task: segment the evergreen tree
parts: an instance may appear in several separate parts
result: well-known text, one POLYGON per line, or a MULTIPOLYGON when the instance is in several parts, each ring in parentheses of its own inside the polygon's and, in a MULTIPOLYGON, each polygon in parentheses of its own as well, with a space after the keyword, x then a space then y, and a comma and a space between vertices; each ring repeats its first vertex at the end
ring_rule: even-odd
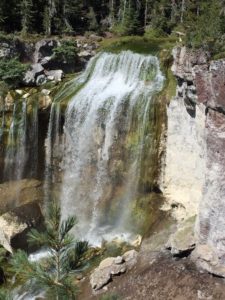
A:
POLYGON ((50 209, 49 214, 46 220, 46 232, 39 232, 33 228, 29 235, 29 241, 33 244, 46 247, 50 253, 50 257, 44 262, 33 263, 28 260, 28 256, 24 251, 20 250, 14 255, 11 262, 12 270, 16 276, 22 277, 25 281, 32 280, 35 286, 45 290, 48 299, 69 300, 75 299, 77 290, 72 273, 72 268, 76 268, 81 258, 87 250, 88 246, 87 242, 77 242, 75 243, 73 238, 70 234, 71 229, 75 226, 77 220, 73 217, 70 217, 66 220, 61 222, 60 208, 56 205, 52 205, 50 209))
POLYGON ((22 35, 26 35, 29 32, 31 32, 33 17, 33 1, 31 0, 22 0, 21 4, 20 5, 20 9, 22 17, 21 22, 21 26, 22 30, 21 31, 22 35))
POLYGON ((93 30, 93 31, 98 29, 98 23, 96 17, 95 11, 94 10, 92 6, 91 8, 90 6, 89 11, 87 15, 89 22, 89 30, 93 30))

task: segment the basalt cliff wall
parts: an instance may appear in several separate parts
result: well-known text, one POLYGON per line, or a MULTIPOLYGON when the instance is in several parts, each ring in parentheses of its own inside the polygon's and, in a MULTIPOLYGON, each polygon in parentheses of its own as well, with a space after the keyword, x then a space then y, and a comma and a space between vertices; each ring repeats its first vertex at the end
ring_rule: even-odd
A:
POLYGON ((192 253, 192 257, 198 266, 202 267, 208 271, 221 276, 225 276, 225 155, 224 151, 225 147, 225 60, 211 61, 208 54, 201 51, 192 51, 182 47, 173 50, 174 61, 172 70, 177 79, 177 95, 171 101, 167 109, 168 123, 164 183, 164 190, 167 200, 163 208, 172 211, 173 216, 181 223, 191 217, 197 216, 194 230, 195 240, 195 249, 192 253))

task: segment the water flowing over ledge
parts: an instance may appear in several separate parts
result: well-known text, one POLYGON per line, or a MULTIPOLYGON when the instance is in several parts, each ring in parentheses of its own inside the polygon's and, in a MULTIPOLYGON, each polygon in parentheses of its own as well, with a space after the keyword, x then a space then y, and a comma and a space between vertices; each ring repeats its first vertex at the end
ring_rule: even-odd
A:
POLYGON ((126 51, 119 54, 102 53, 93 58, 88 65, 85 72, 77 78, 59 94, 52 109, 50 120, 48 136, 46 143, 48 165, 50 165, 52 155, 58 151, 63 141, 64 146, 63 158, 61 166, 63 171, 62 188, 60 197, 63 219, 70 215, 76 215, 78 219, 77 233, 80 237, 88 239, 92 244, 99 244, 102 239, 111 239, 115 236, 122 236, 125 240, 131 235, 126 233, 131 231, 129 226, 132 204, 138 192, 143 152, 147 142, 151 142, 152 135, 149 126, 150 111, 154 96, 162 90, 164 78, 160 70, 158 58, 151 56, 145 56, 126 51), (60 98, 73 94, 65 113, 64 139, 60 141, 57 129, 58 118, 60 115, 59 108, 60 98))

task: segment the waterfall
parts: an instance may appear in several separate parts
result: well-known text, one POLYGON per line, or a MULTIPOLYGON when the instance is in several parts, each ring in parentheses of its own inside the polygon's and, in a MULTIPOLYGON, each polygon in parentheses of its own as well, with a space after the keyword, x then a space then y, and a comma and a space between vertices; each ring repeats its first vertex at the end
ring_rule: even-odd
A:
POLYGON ((47 137, 45 141, 45 172, 44 177, 45 175, 44 186, 44 195, 45 199, 46 209, 50 199, 51 199, 52 183, 53 183, 57 180, 54 177, 56 167, 55 159, 57 159, 62 151, 63 146, 61 142, 61 138, 62 134, 61 129, 61 107, 60 102, 56 101, 52 104, 51 109, 49 123, 47 137))
MULTIPOLYGON (((4 161, 3 180, 6 181, 19 180, 25 177, 35 177, 37 172, 38 148, 38 102, 26 99, 16 99, 13 108, 13 113, 11 119, 10 125, 8 130, 5 134, 7 138, 6 141, 6 145, 4 145, 4 161)), ((5 125, 4 116, 3 114, 2 127, 2 139, 4 133, 5 125)))
POLYGON ((64 155, 62 167, 64 172, 61 195, 61 204, 63 219, 70 215, 77 215, 78 223, 76 234, 94 243, 99 240, 115 233, 122 233, 126 231, 126 221, 129 217, 129 205, 135 197, 137 192, 140 172, 140 163, 145 142, 146 126, 151 101, 156 93, 162 90, 164 78, 160 70, 158 58, 150 55, 146 56, 126 51, 119 54, 102 53, 90 61, 85 72, 73 82, 75 94, 70 101, 66 111, 64 131, 65 136, 64 155), (133 120, 136 114, 137 120, 133 120))
POLYGON ((12 120, 9 131, 8 137, 8 141, 6 151, 4 169, 4 178, 11 180, 12 179, 17 180, 21 179, 22 175, 24 171, 26 160, 26 151, 25 147, 26 143, 27 113, 27 108, 26 101, 22 101, 21 103, 16 103, 14 104, 12 120))

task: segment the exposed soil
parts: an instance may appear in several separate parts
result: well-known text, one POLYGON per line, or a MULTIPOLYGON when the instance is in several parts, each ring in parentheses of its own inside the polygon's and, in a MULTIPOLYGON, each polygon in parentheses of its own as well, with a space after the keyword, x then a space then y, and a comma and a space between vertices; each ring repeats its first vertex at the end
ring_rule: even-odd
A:
POLYGON ((104 293, 93 295, 90 285, 87 278, 82 284, 81 293, 79 300, 93 300, 100 299, 105 294, 109 295, 115 294, 122 300, 193 300, 197 299, 208 300, 221 300, 225 299, 225 283, 224 279, 213 276, 207 273, 200 272, 191 261, 189 257, 185 258, 172 258, 170 254, 165 252, 140 253, 139 260, 135 268, 123 275, 113 278, 113 280, 107 287, 107 292, 105 289, 104 293))
MULTIPOLYGON (((171 253, 164 249, 169 236, 176 230, 176 225, 170 220, 165 220, 165 223, 161 222, 155 229, 151 236, 143 241, 139 254, 136 266, 128 272, 120 276, 114 277, 112 282, 99 292, 94 294, 90 285, 88 276, 82 283, 80 287, 81 293, 78 300, 101 300, 103 295, 117 295, 119 300, 225 300, 225 279, 217 277, 197 269, 194 263, 191 261, 190 256, 181 258, 172 257, 171 253)), ((109 297, 107 300, 111 300, 109 297)))

